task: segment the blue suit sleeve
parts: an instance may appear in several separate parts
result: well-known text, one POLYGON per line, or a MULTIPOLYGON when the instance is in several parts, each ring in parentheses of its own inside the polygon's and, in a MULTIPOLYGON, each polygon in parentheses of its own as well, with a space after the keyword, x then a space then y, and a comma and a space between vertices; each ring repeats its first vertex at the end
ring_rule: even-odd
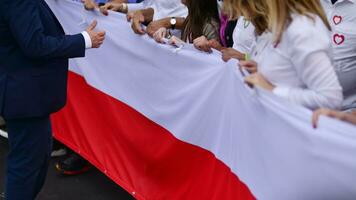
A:
POLYGON ((0 12, 2 12, 5 20, 9 26, 13 36, 26 56, 32 59, 49 59, 64 58, 83 57, 85 54, 85 42, 84 38, 81 34, 73 35, 66 35, 55 37, 46 35, 40 17, 38 2, 38 0, 3 0, 0 6, 0 12))

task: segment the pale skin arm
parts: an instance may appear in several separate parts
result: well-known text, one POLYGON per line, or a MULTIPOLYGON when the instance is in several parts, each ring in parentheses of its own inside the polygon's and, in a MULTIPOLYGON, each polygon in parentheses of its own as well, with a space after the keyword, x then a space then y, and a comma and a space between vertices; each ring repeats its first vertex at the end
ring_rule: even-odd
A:
MULTIPOLYGON (((125 3, 127 3, 127 0, 112 0, 111 2, 107 3, 103 6, 100 7, 100 11, 105 15, 108 15, 108 10, 116 11, 120 12, 127 13, 127 6, 126 8, 126 12, 123 5, 125 3)), ((99 7, 95 2, 94 0, 82 0, 83 3, 86 10, 94 10, 95 8, 99 8, 99 7)))
POLYGON ((224 61, 226 62, 233 58, 239 60, 244 60, 245 58, 245 54, 242 53, 232 48, 226 48, 221 50, 223 62, 224 61))
POLYGON ((106 3, 106 4, 100 7, 100 11, 103 15, 108 16, 109 13, 108 12, 109 10, 117 12, 126 13, 128 12, 127 7, 128 6, 124 3, 110 2, 111 3, 106 3))
POLYGON ((95 10, 93 9, 98 8, 98 5, 92 0, 82 0, 83 4, 84 4, 84 8, 87 10, 95 10))
MULTIPOLYGON (((171 22, 170 24, 171 17, 167 17, 159 20, 153 21, 150 23, 149 24, 146 31, 148 32, 146 33, 152 37, 155 33, 157 31, 161 28, 165 28, 167 29, 171 28, 171 22)), ((176 17, 176 22, 175 29, 182 30, 183 30, 184 26, 184 24, 185 18, 179 17, 177 19, 176 17)))

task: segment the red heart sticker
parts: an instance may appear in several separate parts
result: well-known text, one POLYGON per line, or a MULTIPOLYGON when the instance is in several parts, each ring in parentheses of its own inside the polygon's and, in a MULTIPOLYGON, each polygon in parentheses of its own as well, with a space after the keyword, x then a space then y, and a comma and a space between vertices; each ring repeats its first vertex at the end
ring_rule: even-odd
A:
POLYGON ((345 36, 344 35, 334 34, 333 39, 335 44, 340 45, 343 43, 344 43, 345 39, 345 36))
POLYGON ((341 23, 342 21, 342 17, 340 16, 336 15, 333 17, 333 21, 335 25, 337 25, 341 23))

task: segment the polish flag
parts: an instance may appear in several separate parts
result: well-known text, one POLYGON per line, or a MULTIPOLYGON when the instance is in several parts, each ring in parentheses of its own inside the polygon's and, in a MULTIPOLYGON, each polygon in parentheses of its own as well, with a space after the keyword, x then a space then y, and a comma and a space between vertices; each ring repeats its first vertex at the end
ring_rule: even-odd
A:
POLYGON ((55 137, 83 156, 109 177, 139 200, 172 200, 176 199, 201 200, 241 200, 258 199, 275 200, 356 199, 356 127, 327 118, 321 118, 319 129, 313 129, 310 123, 311 111, 280 99, 264 91, 250 89, 243 82, 243 75, 236 68, 236 61, 222 62, 218 51, 211 54, 199 52, 187 45, 180 49, 154 42, 147 36, 134 35, 124 16, 112 13, 107 18, 96 12, 85 12, 79 3, 68 0, 46 0, 68 34, 81 32, 94 18, 98 20, 99 28, 106 31, 107 38, 102 48, 89 50, 85 58, 71 59, 68 88, 68 103, 64 109, 53 116, 53 128, 55 137))

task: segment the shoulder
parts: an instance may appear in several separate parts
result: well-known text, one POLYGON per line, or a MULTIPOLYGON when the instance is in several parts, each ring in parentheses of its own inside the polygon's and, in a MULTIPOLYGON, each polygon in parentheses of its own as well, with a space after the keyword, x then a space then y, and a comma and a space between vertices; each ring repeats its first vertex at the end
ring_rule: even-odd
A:
POLYGON ((330 31, 319 16, 313 15, 311 14, 307 16, 305 15, 299 15, 295 14, 292 16, 292 20, 288 27, 287 26, 286 32, 288 35, 295 36, 313 36, 317 35, 323 37, 327 37, 330 35, 330 31))
POLYGON ((305 15, 293 14, 292 16, 292 20, 288 28, 289 29, 293 29, 306 28, 312 30, 315 28, 325 30, 327 30, 327 26, 325 25, 320 17, 316 15, 312 14, 305 15))
POLYGON ((313 15, 308 16, 300 15, 293 15, 292 20, 285 32, 283 36, 282 40, 286 40, 287 45, 293 45, 297 48, 302 48, 308 51, 325 50, 330 48, 331 43, 330 36, 331 38, 331 33, 320 17, 313 15))

